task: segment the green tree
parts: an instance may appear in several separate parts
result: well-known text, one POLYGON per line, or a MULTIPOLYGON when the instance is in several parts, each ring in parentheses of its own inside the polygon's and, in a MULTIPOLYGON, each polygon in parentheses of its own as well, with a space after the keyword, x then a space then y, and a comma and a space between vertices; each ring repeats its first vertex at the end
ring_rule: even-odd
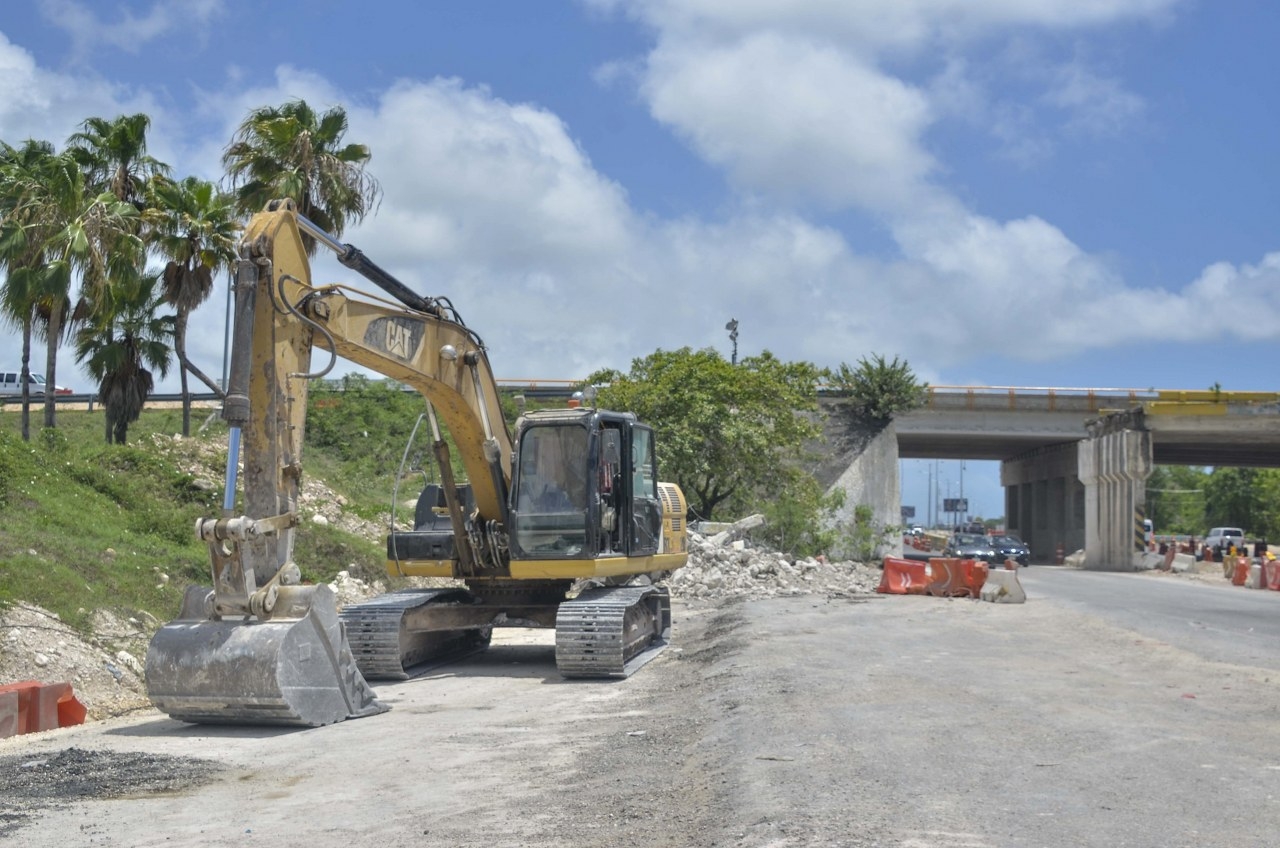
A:
POLYGON ((189 435, 191 400, 187 377, 189 371, 221 397, 222 388, 191 363, 186 354, 186 331, 190 313, 207 300, 213 289, 215 272, 231 266, 235 259, 235 245, 238 228, 232 198, 219 190, 211 183, 193 177, 177 182, 162 178, 153 179, 151 186, 152 203, 145 216, 151 228, 151 245, 169 260, 163 271, 164 301, 175 307, 174 341, 180 367, 179 372, 183 402, 183 436, 189 435))
POLYGON ((858 415, 879 428, 884 428, 896 413, 908 411, 922 405, 927 397, 928 384, 918 382, 907 362, 896 357, 888 363, 883 355, 872 354, 870 358, 862 357, 855 369, 844 362, 833 372, 827 372, 828 383, 837 391, 848 394, 858 415))
POLYGON ((774 488, 775 495, 762 500, 762 512, 767 522, 759 532, 759 537, 777 550, 795 557, 807 557, 830 551, 837 546, 841 531, 828 519, 845 504, 846 496, 844 490, 838 488, 826 494, 815 478, 797 466, 783 468, 781 477, 774 488))
MULTIPOLYGON (((79 277, 81 304, 108 304, 111 274, 135 270, 143 255, 141 241, 136 234, 137 209, 110 193, 90 194, 79 161, 69 153, 51 155, 47 149, 32 157, 29 168, 8 168, 6 179, 6 245, 41 260, 24 285, 34 299, 33 315, 46 344, 45 378, 50 386, 57 383, 57 349, 68 327, 91 310, 82 307, 73 312, 73 282, 79 277)), ((44 426, 56 427, 54 395, 47 392, 44 401, 44 426)))
POLYGON ((46 263, 43 248, 49 234, 41 229, 38 206, 32 203, 31 192, 47 178, 40 172, 51 167, 56 155, 52 145, 44 141, 28 140, 19 149, 0 142, 0 269, 6 276, 0 291, 0 312, 5 322, 21 330, 21 436, 24 441, 30 441, 30 367, 31 341, 37 318, 36 311, 44 296, 41 286, 44 281, 42 271, 46 263))
MULTIPOLYGON (((376 206, 381 190, 376 180, 364 170, 372 154, 366 145, 342 142, 348 127, 346 111, 336 106, 318 115, 305 101, 296 100, 277 107, 255 108, 242 122, 221 159, 235 193, 237 209, 246 215, 261 211, 270 200, 287 197, 296 201, 298 212, 332 235, 341 235, 348 221, 360 221, 376 206)), ((303 236, 308 255, 314 255, 316 244, 309 236, 303 236)))
POLYGON ((1208 526, 1205 514, 1205 486, 1209 475, 1204 469, 1187 466, 1155 466, 1146 483, 1146 503, 1148 516, 1152 521, 1157 534, 1182 534, 1200 536, 1208 526))
POLYGON ((80 130, 68 138, 67 150, 80 165, 85 175, 88 192, 95 194, 110 193, 119 201, 131 203, 140 213, 145 207, 148 183, 154 176, 168 173, 170 167, 147 154, 146 133, 150 126, 150 117, 143 113, 107 119, 95 117, 87 119, 80 130))
POLYGON ((1205 497, 1205 527, 1222 526, 1242 527, 1248 535, 1273 539, 1280 538, 1280 469, 1216 467, 1208 476, 1204 485, 1205 497))
POLYGON ((633 412, 656 430, 662 475, 680 485, 689 501, 691 514, 707 520, 726 504, 748 502, 759 494, 774 492, 777 482, 803 457, 805 444, 819 437, 821 430, 808 413, 816 411, 819 370, 810 363, 783 363, 767 351, 733 366, 712 349, 695 351, 687 347, 674 351, 659 351, 633 362, 628 375, 610 369, 592 374, 586 382, 599 387, 599 406, 633 412))
MULTIPOLYGON (((122 290, 127 301, 131 298, 144 271, 145 253, 141 239, 142 215, 146 208, 151 180, 168 173, 169 167, 147 153, 147 133, 151 120, 144 112, 110 118, 92 117, 85 120, 78 131, 68 138, 67 153, 79 164, 84 175, 86 195, 98 198, 98 204, 104 209, 111 205, 107 198, 114 198, 113 214, 122 225, 101 231, 90 230, 89 236, 97 241, 96 250, 105 257, 106 274, 91 269, 82 275, 79 299, 72 312, 72 326, 92 322, 99 326, 112 327, 112 312, 118 308, 137 308, 133 302, 116 305, 116 291, 122 290)), ((108 423, 107 438, 113 437, 108 423)))
POLYGON ((98 385, 98 397, 105 410, 108 443, 125 444, 128 426, 138 419, 155 382, 151 369, 158 371, 161 379, 167 374, 171 353, 170 343, 174 329, 174 317, 158 315, 164 302, 158 274, 145 274, 116 286, 114 309, 96 313, 76 332, 75 355, 98 385))

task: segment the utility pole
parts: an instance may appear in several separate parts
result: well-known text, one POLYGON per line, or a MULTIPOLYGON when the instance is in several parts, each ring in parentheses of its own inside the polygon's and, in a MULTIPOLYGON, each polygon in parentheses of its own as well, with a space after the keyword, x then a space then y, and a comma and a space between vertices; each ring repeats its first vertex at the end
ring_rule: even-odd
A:
POLYGON ((731 364, 736 366, 737 356, 738 322, 736 318, 731 318, 729 322, 725 325, 725 329, 729 331, 729 337, 732 343, 732 351, 731 364))

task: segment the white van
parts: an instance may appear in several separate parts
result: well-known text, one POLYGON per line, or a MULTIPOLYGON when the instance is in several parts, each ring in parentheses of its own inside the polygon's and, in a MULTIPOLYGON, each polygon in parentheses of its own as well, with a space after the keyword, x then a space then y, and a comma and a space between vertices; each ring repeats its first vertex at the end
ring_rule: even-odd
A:
MULTIPOLYGON (((2 371, 0 375, 0 396, 13 397, 18 397, 22 395, 21 371, 2 371)), ((46 382, 43 375, 29 372, 29 395, 34 396, 44 396, 46 389, 46 382)), ((55 394, 72 394, 71 390, 59 386, 55 388, 55 394)))

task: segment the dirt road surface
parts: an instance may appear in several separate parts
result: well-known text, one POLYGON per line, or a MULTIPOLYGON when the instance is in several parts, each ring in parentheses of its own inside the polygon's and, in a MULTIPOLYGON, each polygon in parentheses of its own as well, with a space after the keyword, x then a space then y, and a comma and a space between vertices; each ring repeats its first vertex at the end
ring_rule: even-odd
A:
POLYGON ((1265 846, 1280 832, 1279 687, 1268 671, 1213 663, 1043 601, 1013 606, 921 597, 801 597, 676 607, 675 646, 626 682, 564 681, 556 674, 550 633, 500 630, 489 652, 410 681, 376 686, 391 712, 310 731, 188 726, 152 713, 0 741, 0 842, 30 847, 79 845, 142 846, 492 846, 892 846, 954 848, 993 846, 1265 846))

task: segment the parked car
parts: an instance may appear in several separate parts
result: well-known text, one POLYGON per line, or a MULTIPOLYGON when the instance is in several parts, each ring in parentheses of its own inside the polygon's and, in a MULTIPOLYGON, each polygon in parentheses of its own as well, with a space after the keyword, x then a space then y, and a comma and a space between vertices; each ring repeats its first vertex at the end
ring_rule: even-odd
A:
POLYGON ((1225 549, 1231 545, 1235 545, 1239 550, 1245 546, 1244 533, 1242 529, 1233 527, 1217 527, 1211 529, 1204 539, 1204 544, 1211 549, 1225 549))
POLYGON ((1029 546, 1014 534, 1006 534, 991 536, 991 544, 995 551, 996 555, 995 563, 998 565, 1002 564, 1007 560, 1014 560, 1021 566, 1029 566, 1030 551, 1029 546))
MULTIPOLYGON (((22 392, 21 371, 2 371, 0 375, 0 396, 21 396, 22 392)), ((46 382, 44 376, 40 374, 28 372, 29 394, 33 396, 43 396, 46 391, 46 382)), ((55 386, 54 394, 73 394, 72 389, 55 386)))
POLYGON ((985 535, 965 533, 957 533, 951 536, 942 556, 979 560, 989 563, 996 563, 997 553, 985 535))

